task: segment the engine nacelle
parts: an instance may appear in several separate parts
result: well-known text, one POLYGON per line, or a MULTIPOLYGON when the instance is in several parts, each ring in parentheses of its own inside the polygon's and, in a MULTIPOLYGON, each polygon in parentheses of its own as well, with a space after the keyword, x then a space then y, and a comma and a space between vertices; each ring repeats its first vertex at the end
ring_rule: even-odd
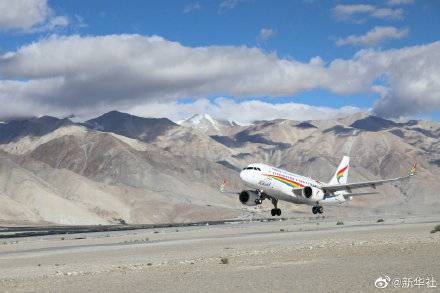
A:
POLYGON ((313 201, 318 201, 322 200, 324 196, 324 192, 320 189, 315 187, 305 186, 302 190, 302 196, 313 201))
POLYGON ((243 190, 239 195, 239 199, 242 204, 249 206, 255 206, 261 203, 259 195, 255 192, 250 190, 243 190))

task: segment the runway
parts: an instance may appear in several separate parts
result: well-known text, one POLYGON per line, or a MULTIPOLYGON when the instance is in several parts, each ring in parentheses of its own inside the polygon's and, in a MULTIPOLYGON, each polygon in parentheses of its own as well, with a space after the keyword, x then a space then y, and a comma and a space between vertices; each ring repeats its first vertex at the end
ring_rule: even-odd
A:
MULTIPOLYGON (((157 227, 146 229, 13 238, 0 240, 0 291, 15 292, 76 292, 80 291, 103 292, 308 292, 371 292, 379 290, 373 285, 376 279, 385 275, 391 278, 432 278, 440 283, 440 233, 431 234, 430 230, 439 222, 439 218, 407 218, 386 219, 382 224, 375 219, 343 219, 343 225, 337 225, 336 219, 315 219, 311 218, 268 222, 234 222, 221 225, 214 225, 175 227, 157 227)), ((419 292, 436 292, 440 287, 438 283, 436 288, 421 287, 419 292)), ((389 284, 388 291, 402 291, 389 284)))
MULTIPOLYGON (((137 224, 103 225, 86 225, 64 226, 60 225, 56 226, 15 226, 5 227, 0 226, 0 238, 15 238, 35 236, 57 235, 100 232, 105 232, 124 231, 146 229, 153 229, 195 226, 206 226, 230 224, 243 222, 243 220, 231 219, 233 220, 221 220, 197 222, 181 223, 146 224, 137 224)), ((251 220, 257 222, 270 222, 272 221, 287 220, 286 218, 258 218, 251 220)))

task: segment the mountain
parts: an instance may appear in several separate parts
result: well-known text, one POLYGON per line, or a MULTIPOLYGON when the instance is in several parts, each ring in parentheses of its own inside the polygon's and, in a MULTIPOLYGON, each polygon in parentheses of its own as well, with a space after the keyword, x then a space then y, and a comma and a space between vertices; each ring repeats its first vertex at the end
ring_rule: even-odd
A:
MULTIPOLYGON (((118 112, 111 112, 81 124, 56 120, 52 128, 39 128, 45 131, 29 131, 29 122, 21 124, 8 121, 18 126, 2 131, 3 137, 10 137, 0 144, 0 223, 15 224, 41 223, 82 224, 116 223, 123 220, 129 223, 148 223, 194 221, 210 219, 243 218, 268 215, 269 202, 255 208, 242 207, 235 195, 218 192, 218 184, 225 179, 229 190, 238 191, 244 188, 237 173, 247 164, 258 161, 267 163, 327 182, 343 155, 352 156, 349 181, 369 180, 405 175, 414 160, 418 162, 418 174, 409 181, 378 187, 380 194, 357 198, 343 207, 328 207, 327 213, 339 215, 401 215, 435 213, 440 207, 438 199, 440 168, 440 123, 427 121, 397 122, 362 113, 338 119, 301 121, 285 120, 259 121, 247 126, 222 123, 207 116, 199 117, 178 125, 167 119, 142 118, 118 112), (201 128, 196 125, 214 126, 218 128, 201 128)), ((283 213, 288 216, 309 215, 309 207, 282 203, 283 213)))
MULTIPOLYGON (((17 203, 35 212, 38 217, 25 217, 17 215, 18 222, 51 222, 59 224, 89 224, 114 223, 121 219, 130 223, 182 222, 195 218, 201 220, 214 216, 218 218, 235 217, 241 214, 236 206, 236 199, 228 195, 221 194, 209 199, 205 194, 216 194, 216 178, 228 178, 231 182, 235 180, 228 169, 218 164, 207 161, 199 160, 195 166, 190 159, 174 156, 149 144, 112 133, 105 133, 92 130, 79 126, 69 126, 39 138, 25 139, 2 146, 10 153, 5 154, 10 161, 0 161, 0 165, 6 170, 20 169, 32 179, 22 179, 11 182, 10 178, 16 177, 15 173, 0 172, 0 192, 13 199, 18 196, 22 200, 17 203), (218 175, 209 179, 203 172, 205 168, 218 175), (83 212, 75 217, 70 217, 69 212, 83 212), (47 214, 46 207, 54 207, 52 214, 47 214), (22 181, 32 185, 24 190, 22 181), (201 184, 199 180, 204 180, 208 185, 201 184), (36 186, 30 182, 39 182, 36 186), (13 169, 10 164, 15 164, 13 169)), ((2 219, 0 213, 0 222, 12 219, 2 219)))
POLYGON ((21 119, 6 121, 0 124, 0 144, 2 144, 10 142, 26 136, 41 136, 49 133, 61 127, 73 124, 73 122, 68 119, 59 119, 54 117, 48 116, 44 116, 39 118, 34 117, 25 119, 21 119))
POLYGON ((147 142, 153 141, 154 139, 168 130, 177 126, 178 125, 166 118, 146 118, 134 116, 129 114, 116 111, 111 111, 99 117, 86 121, 83 125, 89 128, 105 132, 111 132, 131 138, 135 138, 147 142))
POLYGON ((238 123, 224 120, 218 120, 214 118, 207 114, 196 114, 186 119, 178 122, 177 123, 182 126, 199 130, 204 133, 210 135, 216 135, 228 133, 232 128, 241 126, 238 123))

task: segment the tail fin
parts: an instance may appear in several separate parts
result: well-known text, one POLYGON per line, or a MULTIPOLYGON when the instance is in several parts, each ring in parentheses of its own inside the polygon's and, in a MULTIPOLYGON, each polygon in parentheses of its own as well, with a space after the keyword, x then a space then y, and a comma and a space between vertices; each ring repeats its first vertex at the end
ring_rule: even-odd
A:
POLYGON ((335 173, 329 183, 329 185, 346 184, 347 182, 349 170, 349 163, 350 159, 348 156, 344 156, 335 173))

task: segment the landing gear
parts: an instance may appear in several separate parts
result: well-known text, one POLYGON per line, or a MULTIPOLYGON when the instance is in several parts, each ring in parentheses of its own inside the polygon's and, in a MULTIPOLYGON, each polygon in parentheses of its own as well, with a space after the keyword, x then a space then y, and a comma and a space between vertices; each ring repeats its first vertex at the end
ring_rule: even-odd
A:
POLYGON ((272 209, 271 211, 271 215, 274 216, 281 216, 281 210, 277 208, 278 209, 272 209))
POLYGON ((274 205, 274 209, 271 210, 271 215, 274 216, 281 216, 281 209, 277 208, 277 206, 278 200, 274 198, 272 198, 272 204, 274 205))
POLYGON ((313 206, 312 209, 313 214, 318 214, 316 213, 322 214, 323 212, 323 207, 321 206, 313 206))

